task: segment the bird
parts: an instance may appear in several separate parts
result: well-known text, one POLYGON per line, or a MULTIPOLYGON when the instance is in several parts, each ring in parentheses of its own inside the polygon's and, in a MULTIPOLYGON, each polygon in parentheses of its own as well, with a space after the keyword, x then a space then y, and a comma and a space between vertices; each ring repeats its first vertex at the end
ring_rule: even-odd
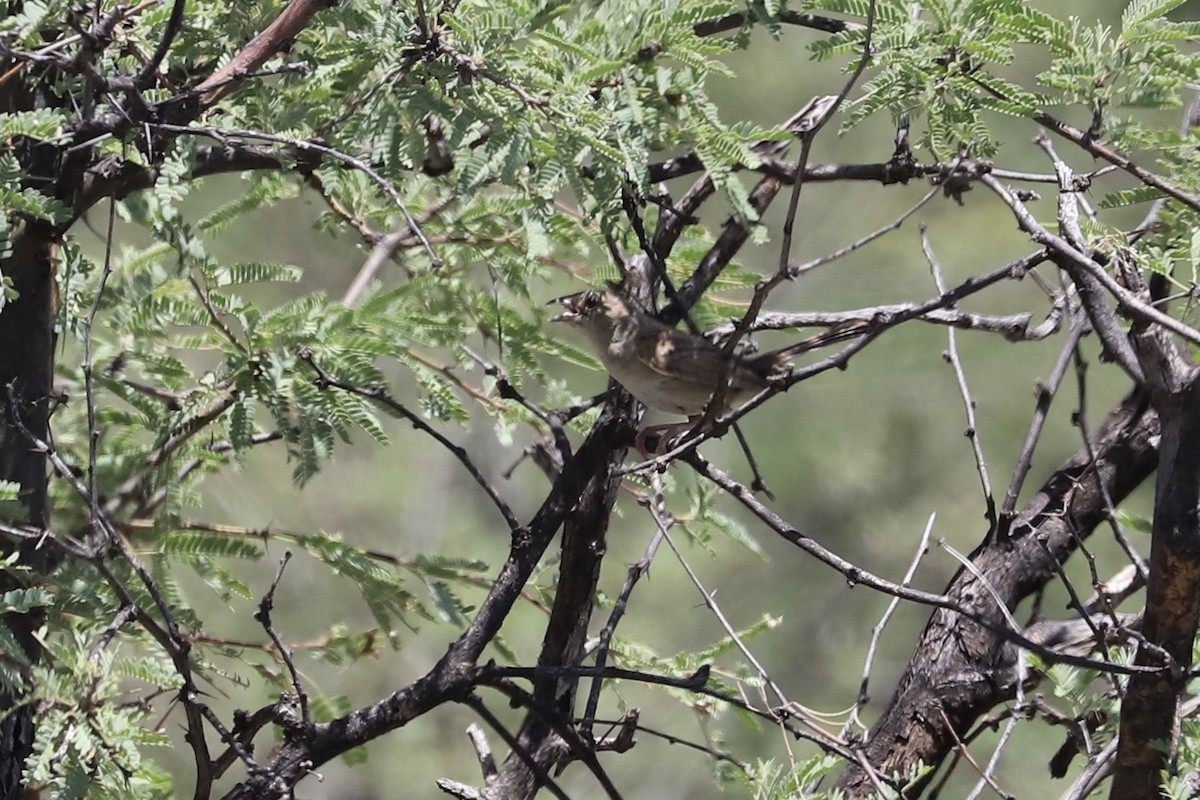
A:
POLYGON ((650 408, 687 416, 688 423, 652 426, 639 433, 635 445, 646 455, 645 442, 649 434, 658 434, 656 454, 670 445, 674 436, 695 426, 702 419, 724 374, 728 383, 718 415, 742 404, 769 387, 773 379, 786 374, 794 356, 822 346, 866 334, 868 325, 860 320, 842 324, 792 345, 751 357, 727 352, 708 338, 675 328, 633 306, 613 288, 587 290, 550 301, 566 308, 552 320, 565 323, 585 334, 609 374, 636 398, 650 408))

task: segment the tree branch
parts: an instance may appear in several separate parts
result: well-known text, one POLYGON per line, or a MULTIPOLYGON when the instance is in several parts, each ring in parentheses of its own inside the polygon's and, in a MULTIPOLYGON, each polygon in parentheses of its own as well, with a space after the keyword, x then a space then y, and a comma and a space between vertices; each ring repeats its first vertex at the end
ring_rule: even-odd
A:
POLYGON ((252 73, 277 54, 286 51, 318 12, 336 5, 338 0, 291 0, 285 9, 260 33, 247 44, 223 67, 195 87, 194 91, 200 95, 204 108, 210 107, 237 88, 248 73, 252 73))
MULTIPOLYGON (((990 533, 971 556, 976 573, 961 568, 951 581, 944 595, 982 619, 999 621, 999 610, 975 573, 981 574, 1009 609, 1056 577, 1058 568, 1107 515, 1106 496, 1118 503, 1152 473, 1158 458, 1152 441, 1158 432, 1158 416, 1148 407, 1146 395, 1135 390, 1113 409, 1092 442, 1094 461, 1085 446, 1053 474, 1018 517, 1010 536, 998 537, 990 533)), ((997 632, 970 620, 957 611, 937 609, 931 617, 888 708, 873 727, 865 748, 868 761, 880 774, 906 774, 918 763, 937 765, 954 749, 954 735, 964 736, 975 720, 1002 698, 994 678, 1013 656, 997 632)), ((867 797, 873 789, 861 768, 851 765, 836 784, 851 797, 867 797)))

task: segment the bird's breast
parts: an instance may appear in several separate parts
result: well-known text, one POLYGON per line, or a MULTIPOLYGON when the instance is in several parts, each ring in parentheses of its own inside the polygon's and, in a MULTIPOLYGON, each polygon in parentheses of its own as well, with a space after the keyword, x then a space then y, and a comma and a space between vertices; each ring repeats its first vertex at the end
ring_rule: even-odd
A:
MULTIPOLYGON (((615 380, 648 407, 686 416, 695 416, 703 413, 711 400, 713 387, 717 378, 717 374, 686 377, 663 372, 637 359, 609 351, 601 358, 606 368, 615 380)), ((755 393, 756 389, 741 382, 735 377, 726 394, 725 406, 745 401, 755 393)))

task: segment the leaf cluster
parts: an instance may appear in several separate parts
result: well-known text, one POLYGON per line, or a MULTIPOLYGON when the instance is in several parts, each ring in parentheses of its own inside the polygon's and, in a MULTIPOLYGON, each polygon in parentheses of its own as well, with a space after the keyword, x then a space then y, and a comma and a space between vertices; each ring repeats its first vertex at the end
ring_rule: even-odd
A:
MULTIPOLYGON (((249 80, 205 118, 206 134, 108 137, 95 144, 95 156, 146 170, 151 186, 92 209, 139 230, 150 244, 91 253, 68 225, 75 215, 27 165, 58 143, 88 85, 79 73, 27 59, 24 77, 61 104, 0 114, 0 263, 31 224, 57 226, 64 240, 56 251, 58 380, 69 401, 53 411, 54 452, 98 497, 85 497, 70 479, 53 481, 53 529, 67 541, 99 548, 92 503, 110 510, 186 635, 195 638, 197 671, 227 678, 218 658, 245 660, 245 645, 207 636, 189 585, 192 578, 238 609, 256 600, 243 570, 275 541, 301 550, 358 593, 371 614, 372 628, 335 625, 309 649, 334 665, 376 655, 422 621, 465 626, 489 565, 439 554, 404 559, 363 549, 333 533, 264 531, 192 523, 188 513, 204 503, 204 479, 221 469, 245 468, 249 451, 281 440, 296 484, 309 482, 341 446, 357 438, 387 444, 389 414, 456 434, 486 414, 505 443, 519 430, 546 435, 546 425, 524 405, 500 394, 459 345, 467 342, 495 356, 513 387, 550 406, 579 400, 548 365, 598 366, 595 357, 543 326, 547 288, 568 278, 613 279, 604 237, 631 253, 641 248, 626 224, 624 200, 651 197, 647 167, 666 155, 694 152, 741 222, 756 222, 743 179, 762 163, 749 145, 781 137, 777 131, 724 119, 708 88, 714 78, 732 76, 724 57, 751 41, 744 30, 729 38, 698 35, 696 26, 740 11, 778 35, 783 2, 744 7, 720 0, 578 4, 536 0, 463 1, 435 18, 418 18, 422 6, 350 0, 328 10, 297 38, 284 60, 309 66, 249 80), (328 265, 319 277, 294 264, 219 258, 213 241, 264 209, 285 208, 303 194, 325 204, 318 228, 360 237, 364 257, 389 233, 401 234, 386 274, 354 305, 311 288, 314 279, 343 284, 354 275, 347 265, 328 265), (271 150, 281 167, 244 173, 238 196, 204 214, 194 204, 206 146, 258 141, 229 131, 259 132, 296 145, 271 150), (332 159, 300 166, 300 144, 317 141, 370 167, 371 174, 332 159), (453 165, 444 175, 427 165, 439 146, 453 165), (416 217, 439 260, 432 261, 407 217, 416 217), (410 414, 374 400, 386 393, 410 414)), ((1171 108, 1200 65, 1181 45, 1200 36, 1199 24, 1166 19, 1182 0, 1134 0, 1115 29, 1052 16, 1017 0, 934 0, 919 4, 882 0, 875 4, 867 80, 848 100, 846 129, 884 112, 918 121, 921 154, 936 162, 999 153, 996 113, 1031 120, 1060 107, 1082 107, 1123 146, 1150 148, 1184 188, 1198 188, 1194 133, 1176 134, 1107 115, 1112 108, 1171 108), (1015 66, 1034 53, 1046 66, 1030 81, 1015 66)), ((178 689, 179 675, 159 645, 135 623, 108 631, 124 602, 89 562, 66 559, 51 576, 32 576, 7 562, 18 588, 0 595, 4 613, 45 613, 44 662, 24 661, 13 633, 0 624, 0 677, 45 707, 30 775, 60 796, 171 796, 169 782, 141 747, 162 745, 150 701, 178 689)), ((258 0, 234 4, 194 3, 145 100, 161 100, 207 76, 272 18, 277 4, 258 0)), ((53 46, 72 28, 71 3, 28 1, 0 23, 0 56, 17 59, 53 46)), ((156 4, 118 29, 93 66, 99 75, 132 75, 161 40, 171 4, 156 4)), ((711 550, 717 533, 762 556, 761 547, 708 490, 695 490, 677 518, 693 541, 711 550)), ((649 646, 617 639, 613 661, 631 669, 686 676, 735 649, 732 636, 702 650, 661 657, 649 646)), ((1170 209, 1144 268, 1163 275, 1197 264, 1195 215, 1170 209)), ((757 798, 793 797, 832 767, 820 759, 790 769, 759 763, 749 777, 757 798)), ((679 242, 666 268, 674 279, 686 278, 714 240, 699 224, 679 242)), ((1050 676, 1079 715, 1101 706, 1090 677, 1053 668, 1050 676)), ((858 27, 816 41, 813 56, 856 63, 867 32, 858 27)), ((105 561, 142 610, 157 604, 129 564, 105 561)), ((265 643, 250 669, 281 690, 291 681, 265 643)), ((714 670, 718 690, 761 681, 746 665, 714 670)), ((671 689, 700 718, 720 717, 724 702, 671 689)), ((748 290, 760 276, 732 266, 718 278, 716 290, 748 290)), ((822 0, 809 7, 867 19, 867 0, 822 0)), ((695 310, 705 327, 728 318, 727 307, 709 295, 695 310)), ((314 697, 318 720, 347 712, 348 700, 314 697)), ((553 594, 549 560, 529 592, 538 603, 553 594)), ((1111 206, 1151 199, 1141 188, 1108 197, 1111 206)), ((94 114, 112 112, 121 98, 98 92, 94 114)), ((778 622, 766 616, 738 638, 766 631, 778 622)), ((10 280, 0 275, 0 299, 13 300, 10 280)), ((0 503, 16 500, 14 486, 0 486, 0 503)))

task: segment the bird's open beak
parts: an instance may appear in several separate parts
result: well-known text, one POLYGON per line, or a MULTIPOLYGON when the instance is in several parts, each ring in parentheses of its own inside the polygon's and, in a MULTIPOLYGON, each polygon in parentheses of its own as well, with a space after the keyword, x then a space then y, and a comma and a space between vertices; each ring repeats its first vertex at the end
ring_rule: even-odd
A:
POLYGON ((578 293, 553 299, 546 304, 549 305, 562 305, 566 310, 550 319, 553 322, 561 322, 572 323, 581 318, 581 311, 578 304, 581 293, 578 293))

